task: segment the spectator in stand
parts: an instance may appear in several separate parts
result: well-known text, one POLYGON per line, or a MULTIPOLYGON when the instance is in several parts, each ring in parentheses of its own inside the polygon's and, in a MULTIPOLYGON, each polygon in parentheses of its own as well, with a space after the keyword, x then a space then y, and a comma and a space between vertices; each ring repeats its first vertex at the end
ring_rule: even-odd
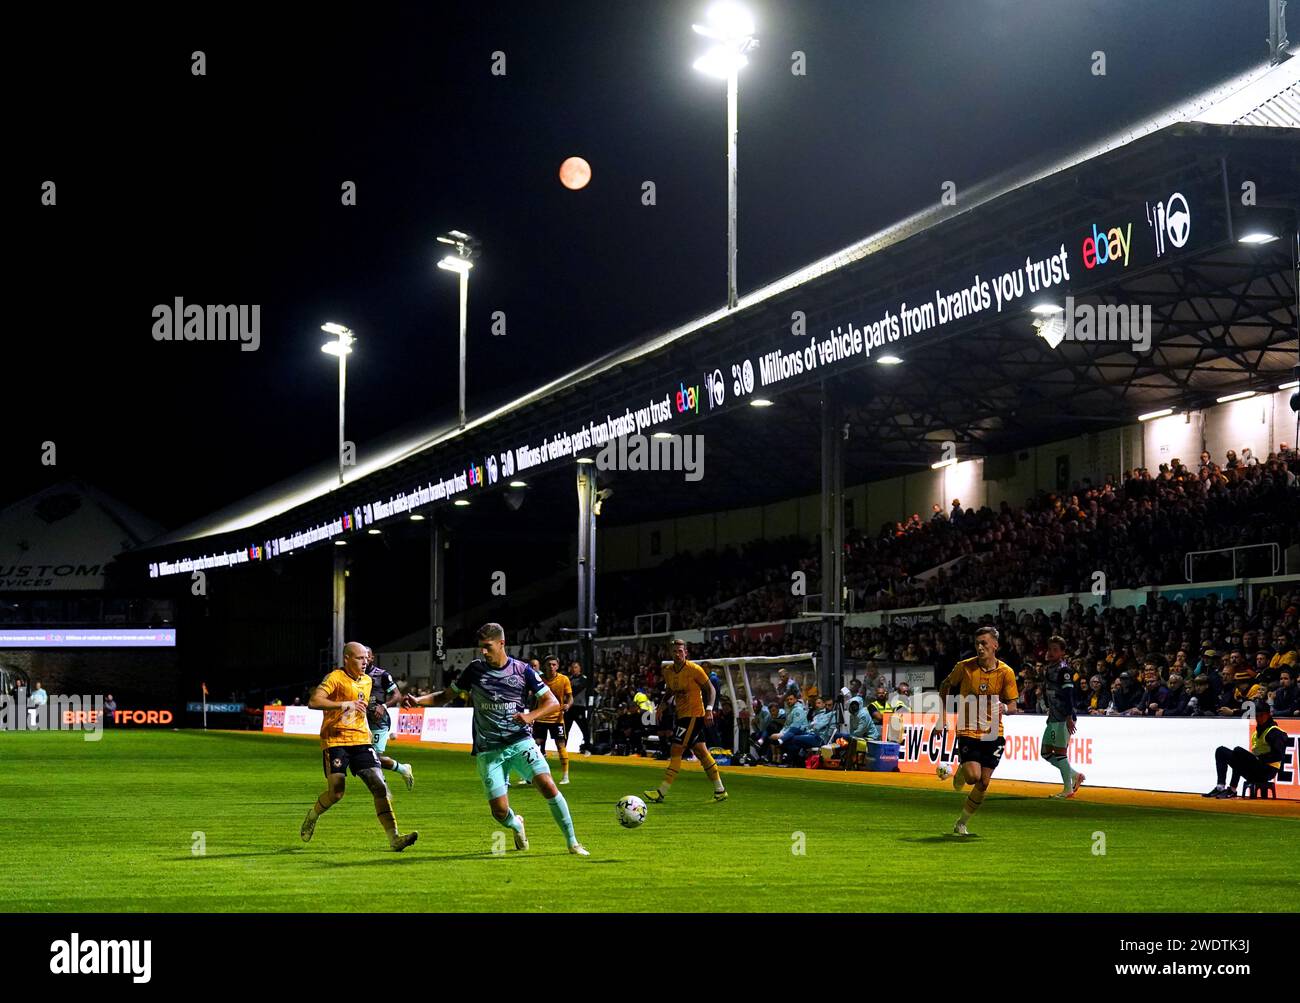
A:
POLYGON ((1272 643, 1273 653, 1269 663, 1270 668, 1278 670, 1289 667, 1294 669, 1300 659, 1300 655, 1285 632, 1279 631, 1274 634, 1274 638, 1272 643))
POLYGON ((1097 673, 1090 677, 1087 687, 1078 687, 1078 693, 1080 705, 1077 709, 1079 714, 1098 715, 1104 715, 1110 703, 1110 691, 1104 684, 1103 677, 1097 673))
POLYGON ((1294 673, 1291 669, 1283 669, 1280 674, 1279 687, 1272 693, 1274 714, 1280 716, 1294 716, 1300 713, 1300 686, 1296 685, 1294 673))
POLYGON ((1161 682, 1157 666, 1154 662, 1147 662, 1144 669, 1143 680, 1143 691, 1139 705, 1142 714, 1146 716, 1162 716, 1169 700, 1169 689, 1161 682))
POLYGON ((1188 706, 1190 698, 1190 693, 1184 682, 1183 677, 1177 673, 1171 673, 1168 681, 1167 700, 1163 707, 1155 712, 1155 716, 1172 717, 1183 717, 1189 715, 1188 706))
POLYGON ((107 693, 103 705, 104 725, 110 725, 114 723, 114 716, 117 706, 112 693, 107 693))
POLYGON ((1186 710, 1189 717, 1210 716, 1216 713, 1217 703, 1213 695, 1209 678, 1203 675, 1193 679, 1190 684, 1190 695, 1186 710))
POLYGON ((1115 715, 1134 716, 1141 713, 1140 703, 1142 695, 1142 690, 1129 672, 1122 672, 1112 686, 1112 695, 1111 706, 1108 713, 1115 715))

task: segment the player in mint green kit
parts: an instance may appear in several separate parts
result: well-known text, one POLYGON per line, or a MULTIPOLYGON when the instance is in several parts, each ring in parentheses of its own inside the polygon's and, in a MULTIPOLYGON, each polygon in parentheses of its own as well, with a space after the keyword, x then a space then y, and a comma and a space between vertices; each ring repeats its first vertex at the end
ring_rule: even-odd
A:
POLYGON ((418 698, 415 703, 431 706, 447 694, 469 693, 473 702, 474 749, 479 773, 494 819, 513 831, 515 847, 521 851, 529 848, 523 817, 512 812, 508 798, 508 775, 512 771, 531 781, 544 798, 551 813, 567 840, 569 852, 586 858, 590 853, 577 841, 567 803, 552 779, 548 764, 532 738, 532 722, 558 704, 549 687, 527 663, 507 656, 503 628, 494 622, 480 626, 477 635, 482 657, 471 662, 445 690, 418 698), (537 706, 529 712, 525 702, 527 693, 537 695, 537 706))
POLYGON ((1066 655, 1066 642, 1061 636, 1053 635, 1047 643, 1047 659, 1044 671, 1044 686, 1048 715, 1048 720, 1040 745, 1040 755, 1061 772, 1064 787, 1062 791, 1051 796, 1055 798, 1073 798, 1085 779, 1085 774, 1072 770, 1068 758, 1068 749, 1070 738, 1076 729, 1073 674, 1066 655))

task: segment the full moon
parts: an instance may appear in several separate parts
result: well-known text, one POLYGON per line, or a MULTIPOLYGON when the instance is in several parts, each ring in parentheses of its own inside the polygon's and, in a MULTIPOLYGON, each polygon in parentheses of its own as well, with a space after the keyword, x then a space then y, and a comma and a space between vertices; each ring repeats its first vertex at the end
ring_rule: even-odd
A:
POLYGON ((591 167, 585 159, 574 156, 565 160, 560 167, 559 176, 563 185, 570 190, 579 190, 586 186, 591 178, 591 167))

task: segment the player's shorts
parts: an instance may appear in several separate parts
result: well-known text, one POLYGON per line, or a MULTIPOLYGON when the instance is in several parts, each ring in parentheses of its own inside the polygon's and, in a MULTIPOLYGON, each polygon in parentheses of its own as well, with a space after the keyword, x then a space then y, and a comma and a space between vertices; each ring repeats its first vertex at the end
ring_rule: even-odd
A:
POLYGON ((489 800, 503 796, 508 790, 507 779, 509 772, 519 773, 525 781, 532 781, 536 776, 550 773, 549 766, 533 738, 526 737, 508 746, 498 749, 479 751, 476 758, 477 769, 486 795, 489 800))
POLYGON ((359 776, 360 772, 367 769, 380 769, 381 765, 374 749, 371 745, 355 745, 351 746, 332 746, 322 751, 324 771, 327 778, 333 774, 346 774, 349 768, 354 776, 359 776))
POLYGON ((957 753, 960 763, 977 762, 983 767, 995 769, 999 763, 1005 747, 1005 737, 1000 737, 995 740, 982 740, 965 736, 959 736, 957 747, 957 753))
POLYGON ((682 717, 678 716, 675 721, 673 733, 672 744, 688 748, 695 743, 704 740, 705 719, 701 717, 682 717))
POLYGON ((566 738, 566 725, 562 722, 535 722, 533 726, 533 737, 544 752, 548 735, 553 738, 558 749, 564 749, 566 738))
POLYGON ((1041 740, 1041 747, 1068 748, 1070 738, 1068 728, 1068 723, 1063 721, 1059 722, 1048 721, 1041 740))
POLYGON ((391 727, 377 730, 372 728, 371 734, 372 738, 371 744, 376 753, 382 755, 385 751, 391 732, 391 727))

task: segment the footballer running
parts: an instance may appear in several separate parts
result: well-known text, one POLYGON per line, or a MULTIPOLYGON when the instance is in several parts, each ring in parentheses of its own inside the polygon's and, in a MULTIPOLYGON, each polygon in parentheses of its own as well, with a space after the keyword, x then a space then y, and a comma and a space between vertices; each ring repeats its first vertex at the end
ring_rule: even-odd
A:
POLYGON ((550 655, 542 663, 542 678, 556 699, 559 708, 541 713, 533 727, 533 736, 545 758, 548 733, 553 738, 557 747, 562 770, 561 785, 569 784, 569 760, 567 748, 566 725, 567 715, 573 704, 573 693, 569 677, 558 671, 559 661, 555 655, 550 655))
POLYGON ((570 853, 583 857, 590 855, 577 839, 567 803, 555 784, 546 761, 532 735, 533 723, 559 706, 553 692, 529 664, 506 655, 504 630, 499 623, 488 623, 479 628, 477 637, 482 657, 470 662, 444 690, 416 698, 416 705, 432 706, 447 696, 469 693, 473 706, 473 747, 479 775, 494 819, 513 832, 516 850, 527 850, 529 846, 523 817, 513 812, 508 799, 508 775, 512 770, 534 784, 566 839, 570 853), (525 708, 525 694, 537 695, 537 705, 532 711, 525 708))
POLYGON ((665 683, 674 703, 675 717, 669 765, 659 788, 643 791, 646 801, 662 803, 679 772, 684 749, 691 748, 713 784, 713 801, 725 801, 729 795, 722 783, 720 772, 703 739, 704 725, 713 722, 711 709, 716 698, 716 689, 700 665, 687 659, 686 641, 676 639, 670 642, 673 662, 663 670, 665 683), (701 700, 704 689, 708 692, 707 704, 701 700))
POLYGON ((1072 769, 1068 759, 1068 744, 1077 727, 1074 710, 1074 690, 1073 673, 1066 655, 1066 642, 1060 635, 1053 635, 1047 642, 1047 664, 1045 670, 1045 692, 1048 719, 1040 744, 1040 755, 1060 772, 1064 786, 1062 791, 1051 795, 1055 799, 1074 798, 1085 779, 1085 775, 1072 769))
POLYGON ((372 742, 382 769, 396 772, 402 776, 408 790, 413 788, 414 781, 412 767, 385 755, 391 729, 391 720, 389 708, 401 702, 403 695, 390 673, 375 662, 373 650, 366 647, 366 671, 372 680, 371 697, 367 713, 367 718, 371 732, 372 742))
POLYGON ((967 823, 982 804, 1005 747, 1001 715, 1015 712, 1015 702, 1019 696, 1014 673, 1008 665, 997 658, 999 636, 996 627, 986 625, 975 631, 976 656, 958 661, 950 674, 939 686, 940 697, 946 702, 949 692, 956 689, 960 698, 957 715, 958 733, 957 754, 961 765, 955 770, 941 762, 936 771, 940 779, 952 778, 954 790, 960 790, 967 784, 972 786, 962 812, 953 829, 955 835, 968 836, 967 823), (996 738, 993 734, 994 717, 997 721, 996 738))
POLYGON ((328 786, 309 810, 300 830, 303 842, 311 840, 319 817, 343 797, 348 769, 365 784, 373 796, 377 816, 393 850, 400 852, 417 841, 418 832, 413 831, 405 835, 399 834, 388 791, 367 723, 367 709, 373 684, 372 678, 366 671, 367 647, 357 642, 348 642, 343 649, 343 668, 331 671, 312 692, 308 707, 324 711, 320 735, 324 768, 328 786))

